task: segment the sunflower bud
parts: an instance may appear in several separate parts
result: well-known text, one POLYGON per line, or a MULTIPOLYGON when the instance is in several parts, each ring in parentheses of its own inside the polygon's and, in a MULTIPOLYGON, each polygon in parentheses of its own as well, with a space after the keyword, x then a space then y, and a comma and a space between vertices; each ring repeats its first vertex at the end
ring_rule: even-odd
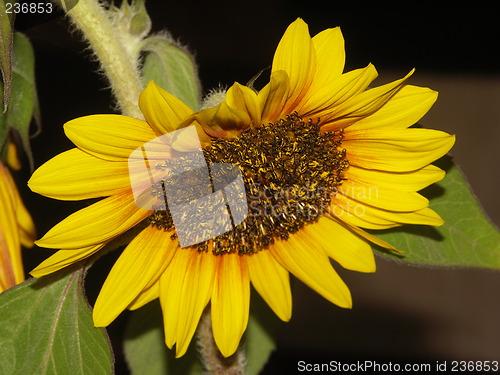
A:
POLYGON ((192 55, 188 52, 186 48, 180 45, 172 39, 170 35, 165 34, 163 35, 155 35, 144 40, 144 45, 143 49, 147 54, 144 61, 143 70, 143 80, 145 85, 152 80, 158 85, 186 103, 192 110, 198 110, 200 101, 200 85, 197 72, 197 68, 192 55))

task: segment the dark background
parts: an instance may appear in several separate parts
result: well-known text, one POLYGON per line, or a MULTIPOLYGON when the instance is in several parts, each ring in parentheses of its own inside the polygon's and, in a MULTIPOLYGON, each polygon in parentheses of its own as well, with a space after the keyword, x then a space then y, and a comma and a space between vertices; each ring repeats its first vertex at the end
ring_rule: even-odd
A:
MULTIPOLYGON (((498 13, 481 2, 426 6, 403 2, 389 6, 376 2, 255 1, 251 2, 221 1, 208 3, 151 0, 147 2, 155 32, 167 27, 174 37, 187 44, 196 56, 204 92, 219 85, 230 85, 235 81, 245 83, 262 69, 270 66, 275 48, 287 26, 299 16, 309 24, 312 35, 328 27, 341 26, 346 42, 347 70, 363 67, 372 62, 381 74, 376 85, 401 77, 414 67, 418 69, 409 83, 430 87, 440 92, 440 99, 421 124, 457 134, 457 143, 451 153, 464 170, 487 213, 496 223, 500 222, 500 207, 497 197, 499 183, 498 170, 500 130, 500 75, 498 13)), ((327 302, 300 283, 295 283, 293 316, 290 323, 283 325, 277 346, 265 373, 295 372, 297 361, 340 361, 371 360, 433 363, 437 360, 500 360, 500 274, 495 272, 480 270, 444 270, 396 264, 379 258, 377 273, 369 275, 340 271, 352 291, 354 302, 354 310, 343 310, 327 302)), ((17 18, 17 28, 27 34, 34 45, 37 63, 37 81, 44 131, 32 143, 37 167, 58 153, 73 147, 62 132, 63 122, 86 114, 111 113, 110 92, 76 31, 68 32, 68 24, 60 13, 49 16, 22 15, 17 18)), ((83 202, 60 202, 38 196, 23 188, 23 196, 36 221, 40 236, 70 213, 89 203, 83 202)), ((108 268, 112 266, 113 256, 108 256, 89 273, 90 282, 101 286, 108 268)), ((30 269, 50 254, 48 250, 35 248, 26 252, 26 268, 30 269)), ((124 316, 109 328, 113 341, 120 341, 124 316)), ((26 171, 15 174, 23 187, 30 173, 26 171)))

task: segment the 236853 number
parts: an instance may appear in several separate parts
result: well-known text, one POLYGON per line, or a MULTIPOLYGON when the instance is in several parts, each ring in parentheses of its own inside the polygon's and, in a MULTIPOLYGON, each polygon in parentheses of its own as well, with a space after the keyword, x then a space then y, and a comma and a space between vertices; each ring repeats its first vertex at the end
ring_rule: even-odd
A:
POLYGON ((6 9, 6 13, 23 14, 35 14, 52 13, 53 9, 53 4, 49 2, 46 3, 42 2, 35 2, 33 3, 6 3, 5 5, 6 9))
POLYGON ((451 365, 451 371, 456 372, 487 372, 491 371, 496 372, 500 369, 498 361, 452 361, 451 365))

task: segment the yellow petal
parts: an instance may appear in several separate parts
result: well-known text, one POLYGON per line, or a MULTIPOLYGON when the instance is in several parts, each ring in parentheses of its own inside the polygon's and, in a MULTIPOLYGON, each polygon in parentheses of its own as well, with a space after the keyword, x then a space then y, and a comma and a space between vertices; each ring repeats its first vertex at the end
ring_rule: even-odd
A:
POLYGON ((153 129, 158 136, 165 134, 177 129, 180 123, 184 121, 188 117, 193 114, 193 110, 179 99, 169 93, 157 85, 151 80, 146 88, 142 92, 139 99, 139 106, 148 123, 153 129))
POLYGON ((159 280, 154 283, 148 288, 144 289, 132 302, 127 308, 127 309, 131 310, 135 310, 158 298, 159 298, 159 292, 160 290, 159 285, 160 283, 159 280))
POLYGON ((16 200, 15 195, 18 194, 10 173, 4 165, 0 162, 0 200, 1 204, 0 209, 0 290, 2 291, 19 283, 24 280, 24 272, 21 255, 21 248, 18 225, 16 218, 16 200))
POLYGON ((77 118, 66 123, 64 127, 65 133, 70 140, 79 148, 93 155, 106 160, 119 161, 126 161, 132 151, 142 144, 151 140, 156 136, 150 126, 144 121, 125 116, 107 114, 109 115, 94 115, 77 118))
MULTIPOLYGON (((15 221, 12 220, 13 211, 11 210, 12 206, 9 204, 10 208, 5 206, 0 209, 0 293, 4 290, 24 281, 24 272, 21 255, 21 249, 17 227, 15 221), (9 213, 4 210, 7 208, 10 213, 9 213)), ((2 205, 7 202, 2 201, 2 205)), ((0 197, 3 198, 1 192, 0 197)))
POLYGON ((433 165, 428 165, 418 170, 406 173, 402 172, 390 172, 371 169, 366 169, 351 165, 346 173, 347 181, 352 181, 353 183, 370 184, 385 189, 385 188, 399 191, 410 192, 418 191, 444 178, 445 172, 439 168, 433 165))
POLYGON ((17 216, 17 220, 20 233, 19 232, 21 245, 27 248, 30 248, 34 246, 34 242, 36 238, 36 232, 34 222, 26 208, 22 202, 17 204, 17 208, 16 212, 17 216))
POLYGON ((272 67, 272 72, 283 70, 288 74, 290 81, 290 89, 286 105, 284 111, 291 113, 306 93, 311 84, 316 62, 315 50, 310 36, 307 24, 300 17, 288 27, 277 47, 274 57, 272 67))
POLYGON ((221 138, 235 138, 244 131, 250 128, 251 122, 250 116, 246 111, 231 107, 225 102, 221 102, 217 107, 205 109, 199 112, 196 116, 197 121, 202 125, 204 131, 212 137, 221 138))
POLYGON ((250 278, 253 285, 257 291, 281 320, 287 321, 291 318, 292 310, 292 300, 289 277, 289 272, 280 265, 274 258, 270 252, 266 250, 262 250, 257 253, 247 257, 247 261, 250 278))
POLYGON ((373 80, 377 77, 378 73, 373 65, 369 64, 367 67, 351 71, 340 76, 332 80, 327 84, 325 83, 309 93, 306 101, 301 108, 300 112, 303 116, 321 119, 322 131, 328 131, 336 130, 340 126, 335 122, 331 123, 336 117, 337 107, 364 91, 373 80))
POLYGON ((344 40, 340 28, 338 27, 325 30, 316 35, 312 39, 313 44, 316 54, 316 67, 312 81, 308 91, 297 110, 302 115, 319 111, 321 107, 328 105, 326 104, 335 92, 331 89, 336 87, 335 82, 338 81, 343 71, 345 62, 345 55, 344 40))
POLYGON ((229 254, 220 256, 218 269, 213 290, 211 312, 213 333, 215 342, 223 356, 227 357, 233 354, 236 350, 247 325, 249 315, 250 283, 247 266, 244 257, 234 254, 229 254))
POLYGON ((280 264, 309 287, 331 302, 341 307, 350 308, 352 304, 350 292, 348 288, 335 271, 330 263, 329 259, 325 252, 311 246, 301 238, 300 233, 293 235, 286 241, 277 241, 268 249, 280 264))
POLYGON ((396 223, 392 220, 384 219, 380 217, 369 216, 364 213, 366 213, 366 209, 364 205, 344 199, 338 199, 342 195, 337 195, 328 210, 328 213, 334 217, 352 227, 359 227, 367 229, 383 230, 399 226, 402 224, 396 223))
POLYGON ((319 33, 312 38, 313 45, 316 52, 316 67, 314 76, 314 80, 311 86, 311 90, 318 88, 323 84, 328 84, 334 79, 342 74, 345 62, 345 54, 344 39, 340 27, 327 29, 319 33))
POLYGON ((236 83, 227 90, 226 97, 226 102, 229 107, 237 109, 243 111, 249 115, 250 119, 250 127, 255 128, 259 127, 261 124, 261 111, 260 106, 257 95, 253 90, 245 86, 236 83))
POLYGON ((116 262, 107 277, 94 306, 93 319, 96 326, 107 326, 128 306, 133 302, 144 289, 154 284, 160 274, 168 265, 175 253, 177 243, 171 240, 169 234, 153 227, 147 227, 138 234, 125 249, 116 262))
POLYGON ((76 148, 57 155, 44 164, 35 171, 29 180, 28 185, 32 191, 51 198, 65 200, 78 200, 101 197, 121 193, 125 190, 130 188, 130 184, 128 172, 128 165, 125 161, 119 162, 112 162, 100 159, 76 148))
MULTIPOLYGON (((4 194, 8 194, 11 197, 14 211, 19 231, 19 239, 22 245, 29 248, 33 247, 36 234, 35 226, 32 218, 22 200, 16 185, 9 170, 0 163, 0 179, 4 178, 0 184, 4 184, 0 189, 6 189, 4 194)), ((4 198, 0 200, 4 204, 7 200, 6 195, 4 195, 4 198)), ((9 221, 14 220, 10 216, 9 221)), ((6 205, 3 211, 7 210, 6 205)))
POLYGON ((24 272, 20 254, 20 246, 18 245, 16 249, 9 248, 7 244, 7 238, 8 236, 0 226, 0 293, 9 288, 23 281, 24 279, 24 272))
POLYGON ((101 250, 105 244, 96 245, 73 250, 60 250, 45 260, 29 273, 37 278, 53 273, 68 266, 78 262, 91 256, 101 250))
POLYGON ((47 232, 44 237, 36 242, 38 246, 50 248, 56 248, 77 249, 105 242, 123 233, 136 225, 146 218, 151 212, 139 208, 136 204, 130 191, 122 194, 118 194, 104 199, 74 213, 59 223, 47 232))
POLYGON ((404 192, 380 187, 370 183, 363 183, 347 180, 340 186, 337 188, 339 193, 350 197, 358 202, 387 210, 400 211, 416 211, 424 208, 428 206, 429 202, 425 197, 415 192, 404 192))
POLYGON ((418 122, 430 109, 437 99, 438 93, 428 88, 409 85, 404 85, 393 97, 374 113, 356 122, 350 131, 362 131, 365 129, 388 127, 397 128, 406 128, 418 122))
MULTIPOLYGON (((347 212, 357 217, 365 222, 379 224, 386 227, 397 226, 404 224, 414 224, 439 226, 443 224, 441 217, 432 210, 427 208, 419 210, 406 212, 380 209, 376 207, 368 205, 344 195, 338 194, 335 198, 333 204, 343 208, 347 212)), ((381 229, 361 224, 357 224, 349 221, 347 221, 354 225, 369 229, 381 229)), ((345 219, 339 211, 335 216, 341 219, 345 219)))
POLYGON ((330 215, 327 215, 328 217, 342 225, 354 233, 367 240, 377 245, 386 249, 394 251, 399 253, 403 253, 403 251, 399 250, 393 246, 377 237, 371 234, 366 232, 360 228, 350 225, 343 221, 340 221, 336 218, 330 215))
POLYGON ((406 172, 418 170, 438 159, 449 151, 455 142, 455 137, 444 132, 434 130, 413 128, 397 131, 372 130, 361 133, 349 133, 348 128, 344 134, 345 136, 342 145, 347 151, 347 158, 350 164, 367 169, 373 169, 392 172, 406 172))
POLYGON ((332 112, 332 116, 330 120, 335 122, 339 126, 346 126, 358 120, 374 113, 382 107, 386 103, 400 90, 411 75, 413 74, 414 69, 403 78, 399 80, 377 87, 365 91, 336 107, 332 112))
POLYGON ((13 136, 10 136, 9 139, 7 146, 7 150, 6 161, 7 165, 14 170, 20 170, 22 166, 20 160, 19 162, 18 153, 18 149, 16 144, 13 140, 13 136))
POLYGON ((285 112, 284 108, 289 92, 289 78, 286 72, 282 71, 276 71, 271 74, 270 82, 258 93, 258 98, 262 112, 261 121, 264 123, 274 122, 285 112))
POLYGON ((350 270, 361 272, 375 272, 376 268, 374 256, 372 249, 368 242, 353 233, 337 222, 326 217, 322 217, 315 223, 304 226, 302 230, 309 239, 308 243, 312 246, 320 246, 328 256, 336 261, 343 267, 350 270))
POLYGON ((160 298, 164 318, 165 334, 167 346, 172 347, 176 342, 176 358, 184 355, 194 334, 202 313, 209 301, 211 296, 216 268, 218 261, 217 257, 211 253, 203 253, 189 249, 179 249, 160 281, 160 298))

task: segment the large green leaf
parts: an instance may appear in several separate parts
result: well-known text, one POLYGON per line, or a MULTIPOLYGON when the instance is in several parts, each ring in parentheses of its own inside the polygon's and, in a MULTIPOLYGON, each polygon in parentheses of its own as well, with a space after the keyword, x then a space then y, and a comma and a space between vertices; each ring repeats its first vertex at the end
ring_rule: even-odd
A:
POLYGON ((473 193, 460 170, 449 157, 444 157, 435 164, 447 171, 446 177, 440 182, 429 187, 421 193, 430 199, 430 207, 440 214, 445 221, 444 226, 438 227, 410 225, 394 229, 382 231, 371 231, 375 235, 406 252, 401 255, 380 251, 383 255, 409 263, 436 266, 478 267, 494 269, 500 269, 500 234, 498 230, 488 219, 479 205, 473 193))
POLYGON ((170 93, 183 101, 194 110, 198 110, 200 101, 200 85, 194 60, 190 53, 184 48, 180 46, 170 39, 162 36, 153 36, 144 40, 144 45, 143 50, 147 52, 142 70, 143 82, 146 84, 151 80, 170 93))
POLYGON ((113 357, 105 330, 93 326, 91 311, 82 291, 83 270, 79 270, 72 272, 58 273, 38 279, 31 279, 0 294, 0 374, 37 374, 87 374, 92 375, 113 373, 113 357))

